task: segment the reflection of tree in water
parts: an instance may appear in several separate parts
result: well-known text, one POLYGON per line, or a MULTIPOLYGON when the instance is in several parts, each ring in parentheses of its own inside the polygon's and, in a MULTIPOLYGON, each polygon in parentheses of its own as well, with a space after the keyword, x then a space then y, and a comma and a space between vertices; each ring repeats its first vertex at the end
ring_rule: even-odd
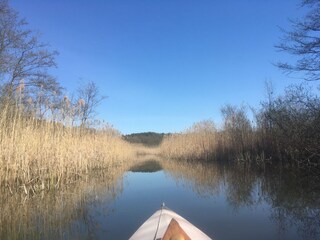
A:
POLYGON ((263 184, 262 189, 267 193, 263 195, 265 199, 272 207, 272 212, 271 216, 272 220, 278 223, 279 228, 279 232, 285 231, 288 226, 293 225, 297 226, 298 232, 302 239, 320 239, 320 193, 319 184, 317 187, 311 178, 305 177, 301 178, 298 173, 290 172, 285 172, 281 174, 273 174, 265 178, 263 184))
POLYGON ((246 168, 242 166, 236 167, 238 166, 233 166, 231 171, 227 171, 226 174, 227 187, 226 191, 227 199, 230 205, 236 209, 242 206, 252 206, 257 205, 259 201, 254 194, 257 189, 257 185, 259 182, 257 175, 252 173, 251 171, 246 168))
POLYGON ((258 171, 239 165, 234 165, 230 166, 218 164, 187 163, 170 161, 163 161, 163 168, 176 180, 177 184, 185 186, 190 188, 201 196, 213 196, 218 194, 224 187, 227 200, 231 207, 236 210, 241 207, 254 207, 264 201, 270 205, 271 211, 270 219, 277 225, 278 238, 283 239, 289 228, 293 226, 297 229, 299 236, 303 239, 320 239, 320 192, 319 185, 320 183, 309 177, 303 176, 299 173, 292 171, 284 171, 280 172, 273 170, 258 171))

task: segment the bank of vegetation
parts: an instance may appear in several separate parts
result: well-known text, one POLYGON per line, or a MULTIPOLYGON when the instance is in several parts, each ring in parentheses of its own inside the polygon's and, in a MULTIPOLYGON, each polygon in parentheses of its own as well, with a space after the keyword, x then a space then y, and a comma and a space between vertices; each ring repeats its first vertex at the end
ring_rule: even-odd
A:
POLYGON ((78 126, 69 126, 62 122, 52 119, 40 120, 34 115, 28 114, 18 107, 8 104, 1 107, 0 119, 0 187, 4 187, 11 192, 21 191, 27 194, 33 194, 43 190, 56 189, 62 185, 69 184, 84 177, 89 175, 95 170, 102 170, 110 173, 115 166, 135 155, 135 151, 130 144, 122 140, 120 135, 113 128, 106 126, 99 129, 94 129, 78 126))
POLYGON ((294 167, 308 170, 315 175, 320 173, 320 99, 316 94, 312 94, 312 90, 304 85, 289 87, 283 95, 274 97, 270 90, 268 99, 261 103, 260 109, 253 110, 253 118, 248 118, 248 108, 241 106, 235 106, 227 105, 221 108, 223 123, 222 128, 217 128, 212 121, 203 121, 195 124, 189 129, 184 132, 165 137, 161 146, 161 151, 164 156, 170 158, 190 160, 219 161, 234 161, 245 164, 251 164, 263 167, 267 164, 271 164, 283 167, 294 167))
MULTIPOLYGON (((217 128, 213 122, 207 121, 197 123, 185 132, 166 137, 163 141, 161 147, 162 155, 171 158, 193 160, 197 159, 206 161, 217 160, 235 161, 240 163, 265 167, 268 164, 284 167, 292 167, 303 170, 314 176, 320 177, 320 111, 319 86, 303 84, 290 85, 282 94, 275 96, 272 87, 267 83, 267 98, 263 101, 258 109, 252 109, 253 117, 248 118, 248 107, 227 105, 221 108, 223 122, 221 127, 217 128)), ((278 50, 285 52, 292 56, 291 62, 279 62, 275 64, 287 74, 294 74, 294 76, 314 83, 320 80, 320 53, 319 20, 320 2, 316 0, 302 0, 301 5, 309 10, 303 19, 292 20, 292 30, 283 30, 284 35, 280 43, 275 46, 278 50)))

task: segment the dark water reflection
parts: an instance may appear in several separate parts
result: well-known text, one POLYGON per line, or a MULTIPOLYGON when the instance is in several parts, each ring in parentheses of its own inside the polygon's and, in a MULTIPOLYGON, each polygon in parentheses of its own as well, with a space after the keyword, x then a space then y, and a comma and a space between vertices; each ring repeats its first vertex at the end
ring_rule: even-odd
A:
POLYGON ((19 205, 1 203, 7 217, 1 212, 0 239, 127 239, 153 212, 157 210, 162 202, 189 220, 213 238, 218 239, 320 239, 320 194, 319 183, 314 182, 306 176, 300 177, 294 172, 254 171, 243 166, 232 166, 208 164, 180 163, 169 161, 149 161, 145 164, 137 164, 122 175, 123 170, 106 181, 106 176, 68 190, 58 194, 35 199, 19 205))
POLYGON ((160 171, 163 169, 159 161, 155 160, 148 160, 136 164, 132 166, 129 170, 129 171, 134 172, 143 172, 150 173, 160 171))

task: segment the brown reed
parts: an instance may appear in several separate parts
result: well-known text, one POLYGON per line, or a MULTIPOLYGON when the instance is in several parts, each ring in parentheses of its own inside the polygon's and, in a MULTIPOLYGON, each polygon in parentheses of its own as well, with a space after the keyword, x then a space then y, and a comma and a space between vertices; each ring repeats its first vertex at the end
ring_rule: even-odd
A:
MULTIPOLYGON (((137 154, 133 146, 121 139, 121 136, 112 127, 106 126, 98 129, 93 129, 75 126, 65 123, 68 122, 74 122, 69 120, 57 122, 53 120, 61 117, 63 109, 56 116, 44 119, 39 119, 34 115, 25 113, 25 108, 18 103, 14 105, 9 104, 3 104, 0 113, 0 188, 4 188, 13 194, 15 192, 23 192, 26 194, 34 194, 40 191, 59 188, 62 185, 70 183, 87 175, 94 170, 99 169, 105 171, 112 171, 112 166, 121 164, 137 154)), ((37 112, 36 108, 33 112, 37 112)))
POLYGON ((160 154, 166 158, 178 159, 193 160, 210 160, 216 153, 216 148, 218 143, 217 132, 215 128, 213 123, 209 121, 204 121, 194 125, 186 131, 182 133, 165 136, 163 141, 160 147, 160 154))

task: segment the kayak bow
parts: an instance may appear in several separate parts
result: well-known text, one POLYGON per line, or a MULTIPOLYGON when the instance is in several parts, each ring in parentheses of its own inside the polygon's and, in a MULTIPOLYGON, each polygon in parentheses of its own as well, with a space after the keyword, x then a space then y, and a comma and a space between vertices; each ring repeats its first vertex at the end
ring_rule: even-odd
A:
POLYGON ((150 218, 145 221, 135 233, 131 236, 129 240, 192 240, 213 240, 188 221, 173 211, 167 208, 163 205, 161 209, 155 212, 150 218))

